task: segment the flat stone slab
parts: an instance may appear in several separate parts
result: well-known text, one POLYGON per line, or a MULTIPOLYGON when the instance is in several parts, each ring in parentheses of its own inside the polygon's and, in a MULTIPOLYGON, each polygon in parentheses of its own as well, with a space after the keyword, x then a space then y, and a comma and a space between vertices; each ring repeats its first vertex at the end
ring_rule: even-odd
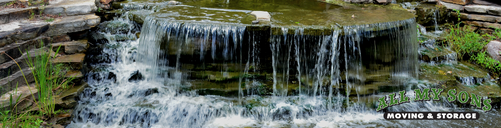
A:
POLYGON ((492 6, 480 5, 467 5, 469 6, 464 6, 465 10, 468 12, 480 13, 494 15, 501 15, 501 7, 492 6))
POLYGON ((28 19, 30 17, 31 13, 33 13, 37 12, 38 8, 36 7, 30 7, 26 8, 11 8, 5 9, 1 11, 0 12, 0 24, 3 24, 15 21, 24 19, 28 19))
MULTIPOLYGON (((19 68, 24 69, 29 67, 28 60, 29 59, 33 60, 36 57, 40 55, 41 55, 42 51, 46 53, 48 53, 51 51, 47 49, 34 49, 30 51, 29 52, 30 58, 28 58, 28 56, 26 53, 22 56, 10 61, 0 64, 0 79, 7 77, 12 74, 20 70, 21 69, 19 68)), ((55 55, 54 51, 50 54, 55 55)))
POLYGON ((461 11, 463 11, 465 7, 462 5, 450 3, 445 2, 441 1, 439 1, 439 5, 443 5, 444 6, 448 9, 452 9, 450 10, 455 9, 461 11))
MULTIPOLYGON (((482 21, 496 23, 501 23, 501 18, 500 16, 484 15, 475 14, 461 13, 461 17, 460 18, 465 20, 469 20, 482 21)), ((453 15, 457 17, 457 14, 454 12, 452 12, 453 15)))
POLYGON ((60 35, 68 33, 82 31, 94 27, 100 23, 100 17, 94 14, 89 14, 87 15, 70 16, 59 19, 57 19, 52 22, 51 23, 49 31, 45 34, 48 36, 53 36, 60 35))
POLYGON ((77 32, 89 29, 99 24, 100 22, 100 17, 93 14, 83 15, 63 17, 64 18, 56 19, 52 22, 38 21, 32 21, 26 20, 4 24, 0 25, 0 47, 14 43, 17 41, 29 40, 43 35, 50 36, 64 35, 64 34, 73 32, 77 32))
POLYGON ((10 91, 4 94, 0 97, 0 108, 3 108, 8 106, 11 105, 10 101, 11 97, 13 102, 12 104, 14 104, 18 103, 16 101, 19 97, 19 101, 21 101, 25 98, 31 96, 39 90, 33 86, 21 86, 23 87, 19 87, 15 90, 10 91))
POLYGON ((465 5, 473 1, 474 0, 440 0, 445 2, 452 3, 461 5, 465 5))
POLYGON ((42 37, 40 37, 30 40, 27 41, 14 43, 0 48, 0 53, 6 53, 4 54, 0 54, 0 63, 2 63, 7 62, 22 56, 26 51, 31 51, 29 50, 35 49, 41 46, 40 40, 41 41, 46 42, 50 42, 50 38, 41 36, 42 37))
POLYGON ((81 69, 83 67, 83 63, 85 55, 86 54, 81 53, 77 53, 79 54, 67 55, 59 57, 56 58, 51 61, 54 63, 59 63, 67 65, 67 66, 73 68, 71 69, 77 70, 81 69))
POLYGON ((35 22, 29 21, 22 21, 20 22, 14 22, 7 24, 0 25, 0 47, 2 47, 16 42, 17 41, 29 40, 37 37, 42 35, 44 33, 49 29, 49 23, 45 22, 39 22, 33 21, 35 22))
POLYGON ((43 13, 45 14, 60 15, 65 15, 69 16, 76 15, 89 14, 97 11, 97 8, 95 4, 95 0, 53 0, 55 1, 50 1, 48 6, 46 6, 43 13))
POLYGON ((28 85, 26 82, 30 83, 34 82, 34 77, 31 71, 32 70, 28 68, 26 69, 21 70, 23 71, 19 71, 14 73, 8 77, 1 79, 0 80, 0 94, 3 94, 9 91, 13 90, 17 87, 20 87, 28 85), (25 79, 26 77, 26 80, 25 79))
POLYGON ((501 28, 501 24, 495 23, 484 22, 478 21, 466 21, 466 23, 471 25, 480 27, 489 28, 501 28))
POLYGON ((53 50, 56 51, 61 46, 60 51, 62 51, 67 54, 70 54, 81 53, 85 52, 89 45, 87 40, 79 40, 81 41, 76 41, 64 42, 51 44, 53 50))

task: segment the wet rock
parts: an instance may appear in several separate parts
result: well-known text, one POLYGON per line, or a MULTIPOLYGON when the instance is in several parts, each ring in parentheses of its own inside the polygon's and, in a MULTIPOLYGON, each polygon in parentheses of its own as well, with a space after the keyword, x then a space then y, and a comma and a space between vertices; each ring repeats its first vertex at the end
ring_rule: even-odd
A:
POLYGON ((134 81, 143 80, 144 79, 142 74, 138 71, 134 71, 136 72, 132 73, 131 77, 127 80, 130 82, 134 81))
POLYGON ((158 88, 150 88, 150 89, 138 91, 133 92, 133 93, 128 96, 129 98, 135 96, 142 96, 140 97, 144 96, 148 96, 150 95, 159 93, 158 88))
POLYGON ((501 42, 499 41, 494 40, 494 41, 489 42, 485 47, 488 54, 493 58, 498 61, 501 61, 501 42))
POLYGON ((425 62, 438 62, 436 63, 448 62, 457 60, 457 56, 456 53, 448 48, 442 47, 437 47, 433 48, 423 48, 419 50, 420 55, 419 58, 425 62))
POLYGON ((107 79, 112 80, 114 82, 116 82, 116 76, 113 72, 109 72, 108 75, 107 79))

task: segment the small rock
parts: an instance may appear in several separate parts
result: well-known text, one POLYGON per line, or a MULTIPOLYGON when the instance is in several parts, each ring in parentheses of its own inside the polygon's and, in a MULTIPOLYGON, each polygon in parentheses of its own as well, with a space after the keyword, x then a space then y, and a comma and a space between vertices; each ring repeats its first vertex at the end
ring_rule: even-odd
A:
POLYGON ((179 5, 181 3, 177 1, 170 1, 166 4, 171 5, 179 5))
POLYGON ((487 52, 489 55, 490 56, 494 59, 498 61, 501 61, 501 42, 497 41, 494 40, 494 41, 489 42, 485 47, 487 52))
POLYGON ((251 22, 253 23, 251 24, 258 24, 260 22, 256 20, 255 20, 251 22))
POLYGON ((132 76, 127 80, 130 82, 139 80, 143 80, 144 79, 142 74, 138 71, 134 71, 136 72, 132 73, 132 76))
POLYGON ((271 19, 271 15, 266 11, 255 11, 251 12, 251 14, 252 15, 256 16, 256 20, 261 21, 265 21, 269 22, 271 19))
POLYGON ((115 82, 116 82, 116 76, 113 72, 109 72, 107 79, 111 80, 115 82))

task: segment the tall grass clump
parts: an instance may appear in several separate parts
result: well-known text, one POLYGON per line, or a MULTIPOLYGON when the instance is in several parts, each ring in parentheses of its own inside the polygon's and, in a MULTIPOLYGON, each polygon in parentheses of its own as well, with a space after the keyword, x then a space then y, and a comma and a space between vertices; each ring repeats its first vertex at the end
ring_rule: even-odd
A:
MULTIPOLYGON (((17 110, 17 105, 20 99, 12 99, 12 94, 10 99, 11 109, 0 111, 0 127, 40 127, 44 119, 50 118, 55 115, 58 111, 55 110, 56 98, 55 90, 62 88, 67 88, 69 84, 74 78, 72 77, 65 77, 65 72, 68 70, 61 64, 57 64, 51 63, 51 60, 57 57, 49 51, 44 50, 43 45, 44 47, 43 41, 40 42, 41 48, 37 51, 36 55, 32 57, 28 50, 25 51, 27 56, 25 60, 33 75, 35 83, 29 83, 26 75, 21 68, 18 62, 15 61, 15 59, 4 53, 8 56, 16 63, 22 74, 27 85, 34 84, 38 90, 35 94, 30 88, 31 98, 33 99, 36 109, 27 110, 25 111, 21 110, 17 110)), ((54 52, 58 54, 60 47, 54 52)))
MULTIPOLYGON (((61 64, 55 64, 51 63, 51 60, 56 57, 49 52, 42 51, 41 49, 41 53, 32 60, 28 51, 26 51, 28 57, 27 62, 28 66, 33 70, 31 70, 34 77, 35 83, 36 88, 37 86, 38 92, 38 102, 37 106, 42 113, 47 116, 52 116, 55 112, 55 100, 54 95, 55 97, 54 91, 60 88, 66 88, 70 81, 74 78, 65 78, 64 75, 66 68, 61 64)), ((58 54, 60 47, 54 52, 58 54)), ((42 40, 40 45, 44 46, 42 40)))

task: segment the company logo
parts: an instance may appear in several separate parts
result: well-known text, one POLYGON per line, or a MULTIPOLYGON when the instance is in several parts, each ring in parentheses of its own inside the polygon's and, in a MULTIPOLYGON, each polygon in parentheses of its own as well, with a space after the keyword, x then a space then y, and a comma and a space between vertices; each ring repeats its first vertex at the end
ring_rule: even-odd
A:
MULTIPOLYGON (((474 120, 479 118, 479 114, 475 112, 388 112, 384 114, 384 118, 390 120, 402 120, 400 119, 411 120, 415 119, 418 120, 426 119, 433 120, 474 120)), ((379 99, 379 103, 378 107, 375 111, 379 111, 388 107, 404 103, 408 103, 412 100, 413 101, 428 101, 433 100, 437 101, 440 100, 440 96, 444 89, 430 88, 432 89, 426 88, 428 89, 415 89, 415 98, 411 99, 405 95, 407 91, 400 91, 400 92, 388 95, 379 99), (395 98, 398 96, 400 98, 395 98)), ((459 103, 466 104, 468 103, 473 106, 484 111, 490 111, 492 108, 491 103, 491 99, 485 99, 475 94, 462 91, 458 93, 455 89, 447 91, 447 102, 453 102, 457 100, 459 103)))

